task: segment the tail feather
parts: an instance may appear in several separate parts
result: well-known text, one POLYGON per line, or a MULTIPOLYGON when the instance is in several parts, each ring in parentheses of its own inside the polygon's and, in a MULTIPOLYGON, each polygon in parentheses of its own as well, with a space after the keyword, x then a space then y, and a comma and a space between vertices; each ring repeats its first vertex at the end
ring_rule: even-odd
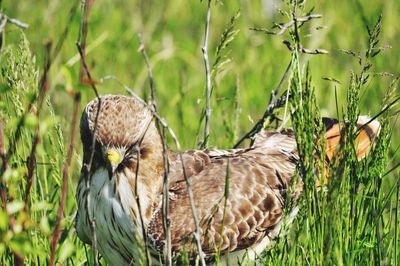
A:
MULTIPOLYGON (((380 123, 376 120, 372 120, 367 116, 359 116, 357 122, 357 128, 359 132, 355 141, 357 154, 357 158, 360 160, 364 158, 368 153, 380 131, 380 123)), ((326 155, 328 160, 331 160, 335 154, 336 150, 340 146, 341 130, 344 124, 340 123, 336 120, 332 119, 324 118, 323 121, 326 126, 326 155)))
MULTIPOLYGON (((360 160, 364 158, 368 153, 375 142, 376 138, 379 134, 380 128, 380 123, 376 120, 372 120, 367 116, 359 116, 357 121, 357 125, 358 133, 355 142, 357 155, 357 159, 360 160)), ((341 136, 341 130, 345 123, 340 123, 337 119, 323 118, 323 122, 325 126, 326 130, 325 139, 326 137, 326 158, 327 162, 331 161, 340 146, 341 136)), ((324 184, 327 185, 328 183, 328 179, 327 172, 325 172, 324 180, 324 184)), ((319 180, 316 180, 316 185, 319 190, 321 188, 319 180)))

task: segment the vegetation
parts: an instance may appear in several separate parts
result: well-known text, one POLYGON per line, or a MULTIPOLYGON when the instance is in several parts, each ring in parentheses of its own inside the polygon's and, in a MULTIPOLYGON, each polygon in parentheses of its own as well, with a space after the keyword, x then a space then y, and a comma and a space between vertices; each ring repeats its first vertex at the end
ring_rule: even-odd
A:
MULTIPOLYGON (((1 49, 0 118, 1 195, 0 224, 0 264, 45 265, 55 263, 70 265, 94 264, 91 247, 83 245, 77 237, 74 227, 76 208, 75 193, 81 167, 82 155, 77 125, 82 107, 95 96, 91 85, 95 84, 100 94, 112 93, 127 94, 126 86, 147 101, 156 96, 159 113, 175 132, 182 148, 207 147, 231 148, 251 129, 250 134, 263 127, 273 130, 290 126, 295 130, 301 160, 297 173, 305 180, 304 192, 299 202, 300 212, 292 223, 285 226, 275 245, 258 259, 266 265, 345 265, 400 265, 399 177, 398 162, 399 130, 397 124, 398 81, 400 68, 398 38, 400 31, 397 15, 400 11, 400 3, 394 0, 314 1, 211 1, 157 1, 120 1, 88 0, 84 9, 80 1, 20 1, 0 1, 1 12, 9 16, 0 18, 1 49), (328 166, 314 155, 316 149, 323 155, 324 141, 315 142, 324 134, 320 116, 335 117, 350 124, 343 132, 343 143, 334 160, 328 166), (360 113, 375 117, 383 124, 380 135, 372 151, 364 160, 358 161, 353 147, 356 135, 355 121, 360 113), (315 178, 323 179, 326 171, 331 178, 327 188, 320 191, 315 187, 315 178), (92 79, 87 78, 76 44, 79 39, 92 79), (206 14, 210 6, 209 39, 205 43, 206 14), (10 17, 30 24, 26 30, 10 17), (207 87, 211 96, 207 113, 207 87), (155 95, 151 95, 150 86, 154 88, 155 95)), ((167 133, 167 141, 173 148, 174 140, 167 133)))

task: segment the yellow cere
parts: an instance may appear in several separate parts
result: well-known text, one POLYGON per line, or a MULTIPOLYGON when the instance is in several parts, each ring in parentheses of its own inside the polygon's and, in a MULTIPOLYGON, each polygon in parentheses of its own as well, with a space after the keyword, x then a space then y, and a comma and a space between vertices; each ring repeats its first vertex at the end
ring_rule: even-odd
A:
POLYGON ((109 161, 113 164, 119 164, 120 162, 120 155, 118 151, 111 149, 109 150, 108 150, 106 154, 109 161))

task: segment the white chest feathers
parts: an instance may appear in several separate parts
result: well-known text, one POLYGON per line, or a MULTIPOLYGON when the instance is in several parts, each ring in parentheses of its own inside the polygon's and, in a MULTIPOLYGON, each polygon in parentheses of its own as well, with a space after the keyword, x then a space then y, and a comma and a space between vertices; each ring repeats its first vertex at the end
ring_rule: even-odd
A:
POLYGON ((120 176, 120 181, 116 190, 116 185, 115 176, 110 179, 107 169, 100 167, 91 177, 90 192, 88 193, 84 179, 82 178, 78 186, 78 214, 76 222, 77 233, 82 240, 92 241, 93 235, 90 223, 90 216, 95 222, 95 232, 97 240, 97 248, 109 265, 121 265, 138 264, 133 260, 141 257, 141 249, 138 245, 141 241, 141 236, 137 235, 138 232, 135 227, 130 216, 130 208, 129 204, 134 200, 134 196, 127 183, 125 176, 120 176), (118 195, 118 191, 125 196, 118 195))

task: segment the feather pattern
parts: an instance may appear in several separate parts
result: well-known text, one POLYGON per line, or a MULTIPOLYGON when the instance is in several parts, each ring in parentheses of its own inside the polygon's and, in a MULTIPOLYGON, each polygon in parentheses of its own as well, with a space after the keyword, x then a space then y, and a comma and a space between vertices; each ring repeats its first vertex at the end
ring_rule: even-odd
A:
MULTIPOLYGON (((302 190, 302 182, 300 178, 293 179, 298 159, 297 146, 293 131, 288 130, 283 132, 272 132, 262 131, 257 134, 250 148, 226 150, 190 150, 180 154, 172 151, 167 152, 169 163, 169 219, 171 231, 172 251, 175 256, 182 251, 188 252, 193 259, 196 253, 193 235, 195 228, 188 193, 182 166, 184 164, 186 176, 190 179, 197 214, 200 220, 201 238, 202 248, 208 260, 212 260, 216 252, 235 263, 246 251, 251 251, 255 254, 263 251, 273 238, 277 236, 286 206, 294 206, 302 190), (225 200, 225 191, 230 191, 225 200), (288 190, 293 184, 295 189, 288 190), (234 254, 235 258, 229 258, 234 254)), ((89 213, 96 220, 97 247, 109 265, 144 264, 143 244, 144 238, 153 255, 153 264, 162 263, 159 258, 163 251, 165 242, 163 227, 162 201, 164 165, 161 139, 153 122, 151 113, 143 103, 131 97, 112 95, 102 96, 99 118, 96 126, 95 121, 99 101, 94 100, 87 105, 81 119, 81 135, 83 146, 83 167, 77 190, 78 213, 76 219, 77 234, 82 241, 90 244, 93 236, 90 228, 89 213), (111 171, 106 151, 111 148, 119 150, 123 156, 121 163, 111 171), (95 126, 96 130, 93 164, 89 174, 90 185, 86 188, 86 178, 83 173, 91 155, 91 145, 95 126), (89 210, 87 202, 90 197, 91 202, 89 210)), ((327 120, 329 124, 327 130, 328 152, 333 153, 340 140, 340 128, 337 121, 327 120)), ((372 143, 371 134, 364 133, 358 141, 363 157, 372 143), (361 139, 364 135, 368 136, 368 140, 361 139)), ((376 135, 379 130, 379 123, 375 122, 368 126, 357 126, 376 135)), ((299 209, 294 207, 293 214, 299 209)))
MULTIPOLYGON (((283 213, 286 191, 290 183, 290 179, 295 169, 295 153, 292 153, 293 160, 288 160, 287 151, 282 151, 278 146, 265 150, 257 146, 247 149, 240 149, 223 152, 218 150, 214 151, 189 151, 182 155, 187 174, 191 181, 195 204, 198 214, 202 231, 202 243, 203 251, 208 255, 212 255, 219 251, 223 254, 237 250, 244 249, 261 242, 281 220, 283 213), (224 211, 224 195, 227 171, 229 171, 229 196, 224 211), (226 166, 229 159, 229 167, 226 166)), ((172 163, 170 175, 170 209, 172 244, 174 253, 183 250, 194 251, 193 234, 195 227, 191 213, 186 183, 185 183, 180 159, 176 156, 172 163)), ((148 233, 154 244, 160 251, 163 247, 162 212, 157 209, 148 227, 148 233)), ((292 138, 282 134, 277 133, 282 141, 287 141, 293 144, 292 152, 296 149, 292 138)))

